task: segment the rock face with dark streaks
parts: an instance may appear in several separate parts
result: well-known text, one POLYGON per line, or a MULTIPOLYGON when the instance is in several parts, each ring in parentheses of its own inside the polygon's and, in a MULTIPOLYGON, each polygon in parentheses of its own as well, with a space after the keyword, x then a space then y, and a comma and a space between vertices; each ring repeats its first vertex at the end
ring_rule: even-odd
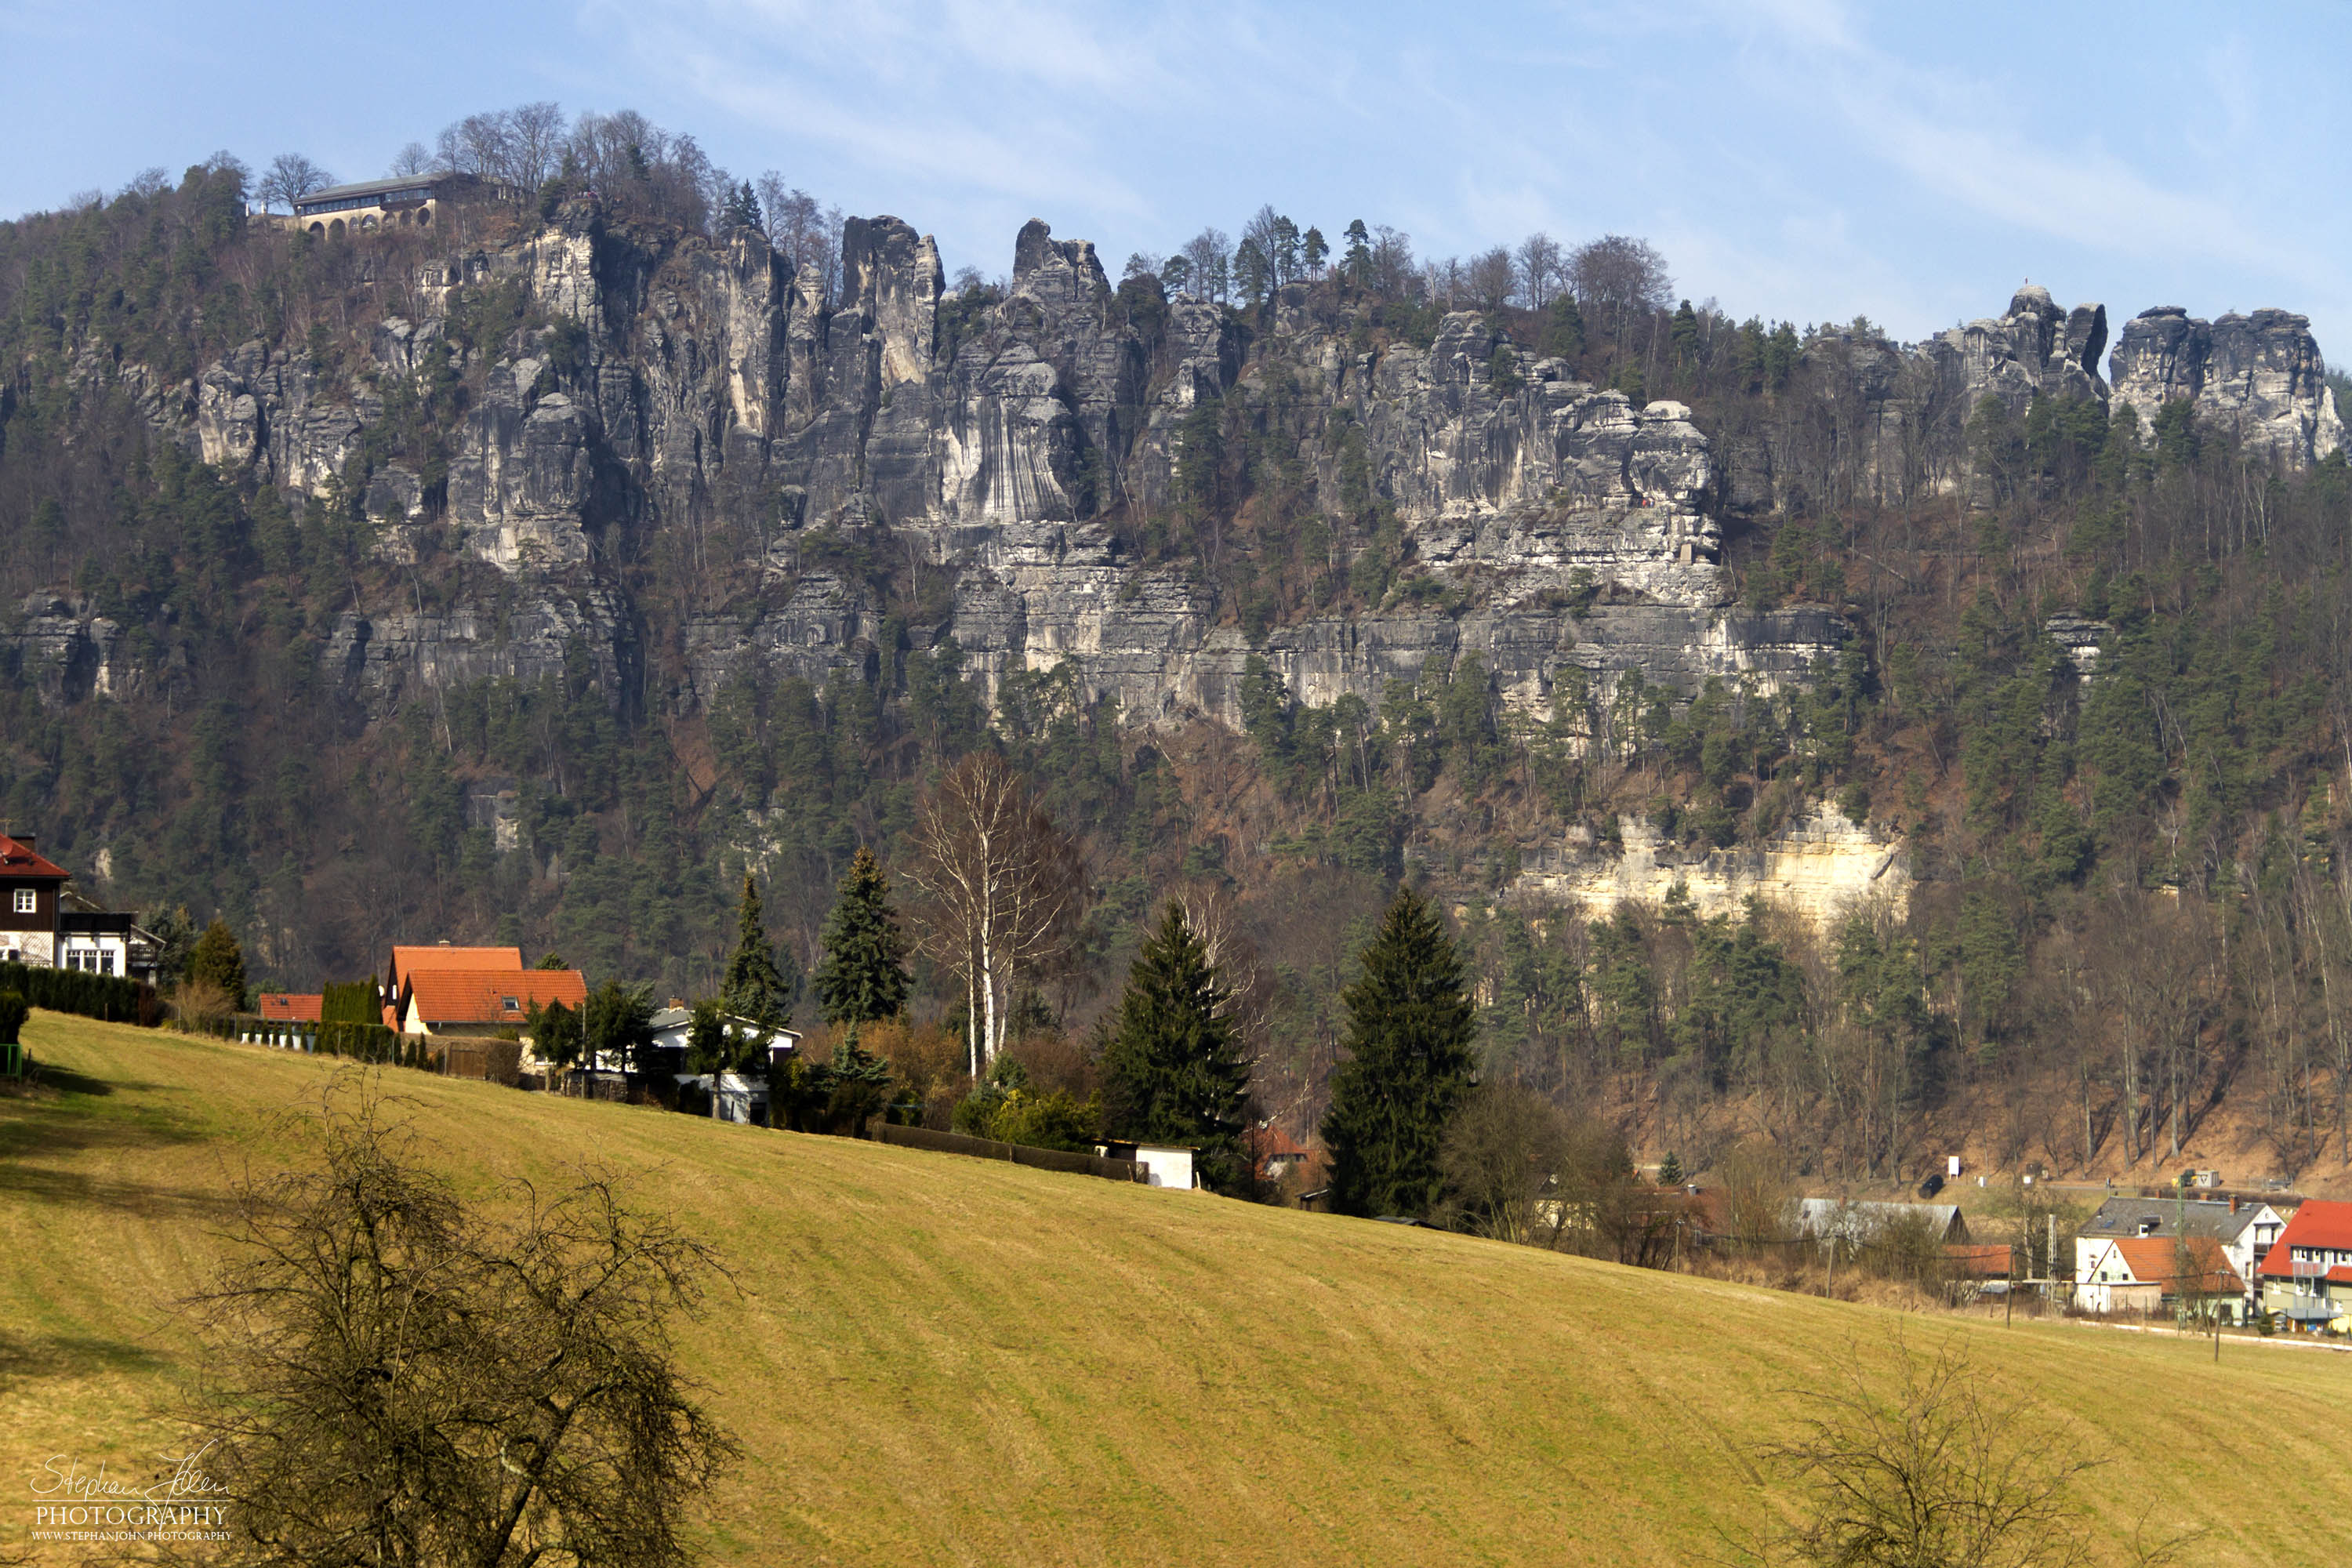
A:
MULTIPOLYGON (((1084 687, 1147 721, 1236 718, 1240 673, 1261 658, 1306 701, 1365 697, 1476 657, 1506 702, 1548 712, 1565 690, 1604 708, 1621 676, 1688 693, 1714 677, 1765 692, 1804 679, 1844 636, 1831 609, 1733 612, 1719 552, 1727 511, 1976 491, 1969 423, 1991 405, 2021 420, 2039 399, 2105 403, 2105 310, 2021 288, 2004 312, 1906 347, 1864 331, 1813 337, 1798 393, 1710 440, 1680 403, 1636 405, 1508 342, 1476 313, 1446 316, 1426 348, 1358 336, 1321 292, 1286 287, 1255 322, 1195 297, 1113 289, 1091 245, 1024 225, 1004 291, 948 295, 934 242, 895 216, 848 220, 834 299, 813 267, 794 273, 751 228, 709 237, 614 223, 578 201, 527 238, 433 261, 404 294, 422 318, 384 317, 342 355, 367 374, 330 374, 299 348, 253 342, 179 388, 146 387, 155 418, 205 460, 320 500, 355 496, 396 558, 438 545, 493 565, 510 581, 504 606, 351 615, 326 656, 349 691, 378 711, 421 688, 495 674, 537 679, 577 639, 616 680, 644 669, 645 700, 691 710, 731 679, 875 674, 884 637, 957 645, 979 680, 1071 662, 1084 687), (1135 553, 1144 525, 1198 504, 1234 432, 1255 432, 1296 457, 1297 509, 1329 525, 1338 565, 1377 547, 1392 554, 1379 607, 1255 626, 1184 572, 1135 553), (371 462, 368 431, 384 418, 385 390, 446 362, 475 388, 437 485, 413 463, 371 462), (861 578, 823 563, 845 538, 953 574, 951 614, 892 633, 861 578), (735 602, 649 630, 617 567, 660 552, 738 584, 735 602), (517 288, 540 324, 454 354, 446 318, 464 289, 517 288)), ((2159 310, 2130 322, 2115 352, 2118 395, 2152 409, 2177 397, 2297 464, 2333 451, 2342 436, 2304 319, 2273 311, 2207 324, 2159 310)), ((89 655, 45 613, 16 635, 22 657, 57 665, 59 700, 93 686, 89 655)))
POLYGON ((2116 401, 2133 405, 2144 437, 2151 434, 2153 417, 2168 404, 2186 400, 2200 421, 2233 433, 2248 448, 2266 452, 2297 468, 2326 458, 2343 446, 2344 426, 2306 317, 2273 309, 2224 316, 2211 322, 2191 318, 2179 307, 2161 307, 2143 312, 2126 325, 2113 358, 2116 401))
POLYGON ((1807 507, 1858 499, 1895 506, 1931 496, 1958 494, 1984 505, 1992 500, 1986 477, 1972 466, 1969 426, 1990 397, 2010 417, 2021 420, 2037 399, 2105 404, 2109 391, 2097 368, 2109 334, 2104 305, 2060 307, 2044 287, 2028 284, 2014 294, 2003 317, 1975 320, 1915 345, 1898 344, 1873 332, 1826 330, 1804 344, 1801 395, 1774 420, 1727 443, 1728 492, 1744 508, 1807 507))

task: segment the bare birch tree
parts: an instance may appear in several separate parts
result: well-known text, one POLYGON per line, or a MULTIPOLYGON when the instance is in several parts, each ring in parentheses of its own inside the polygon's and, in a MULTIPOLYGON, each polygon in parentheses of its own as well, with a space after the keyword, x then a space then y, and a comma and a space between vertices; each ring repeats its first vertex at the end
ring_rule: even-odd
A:
POLYGON ((916 827, 909 879, 924 895, 917 914, 924 950, 965 980, 970 1068, 976 1078, 987 1071, 1006 1042, 1013 1009, 1022 987, 1034 983, 1068 952, 1084 904, 1085 880, 1078 849, 1056 827, 1021 776, 992 752, 969 755, 944 777, 921 809, 916 827))

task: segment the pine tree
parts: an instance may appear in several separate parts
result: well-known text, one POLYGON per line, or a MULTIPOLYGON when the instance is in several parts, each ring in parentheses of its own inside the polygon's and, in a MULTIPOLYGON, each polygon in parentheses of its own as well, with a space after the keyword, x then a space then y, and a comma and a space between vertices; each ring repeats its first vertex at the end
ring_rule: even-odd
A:
POLYGON ((1697 363, 1703 344, 1702 331, 1698 319, 1687 299, 1681 301, 1671 321, 1670 337, 1676 363, 1687 365, 1697 363))
POLYGON ((823 934, 824 955, 813 973, 814 986, 824 1022, 851 1026, 894 1017, 903 1009, 910 983, 905 962, 907 944, 889 903, 889 883, 872 852, 861 847, 842 882, 823 934))
POLYGON ((733 227, 748 227, 764 232, 764 225, 759 200, 751 184, 747 181, 729 191, 723 203, 719 226, 721 232, 733 227))
POLYGON ((1321 1128, 1330 1153, 1332 1205, 1337 1211, 1365 1215, 1424 1214, 1438 1196, 1441 1181, 1436 1153, 1446 1125, 1470 1086, 1475 1025, 1460 958, 1431 902, 1408 888, 1401 890, 1363 955, 1363 975, 1343 994, 1349 1018, 1346 1043, 1350 1056, 1334 1076, 1331 1105, 1321 1128))
POLYGON ((1171 900, 1136 955, 1102 1063, 1108 1103, 1106 1124, 1111 1135, 1138 1141, 1190 1144, 1199 1151, 1195 1162, 1208 1185, 1230 1192, 1240 1185, 1247 1171, 1242 1146, 1250 1070, 1223 1008, 1227 994, 1178 903, 1171 900))
POLYGON ((726 1013, 764 1026, 781 1026, 788 1021, 798 998, 800 976, 788 952, 781 960, 766 935, 760 895, 751 874, 746 873, 739 920, 739 942, 721 987, 720 1005, 726 1013))
POLYGON ((216 984, 228 997, 234 1009, 241 1012, 246 1005, 247 980, 239 943, 223 920, 216 917, 197 939, 188 959, 186 974, 189 981, 216 984))
POLYGON ((1546 356, 1574 360, 1583 353, 1586 339, 1585 326, 1573 295, 1563 291, 1552 301, 1538 341, 1538 353, 1546 356))

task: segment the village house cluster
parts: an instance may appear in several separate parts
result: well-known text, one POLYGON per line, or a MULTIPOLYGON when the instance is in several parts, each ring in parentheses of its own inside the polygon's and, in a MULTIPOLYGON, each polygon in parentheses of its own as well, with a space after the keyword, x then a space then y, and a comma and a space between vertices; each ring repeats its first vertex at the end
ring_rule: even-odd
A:
MULTIPOLYGON (((2086 1316, 2246 1325, 2258 1321, 2294 1332, 2352 1334, 2352 1202, 2270 1200, 2212 1192, 2216 1173, 2193 1172, 2166 1195, 2109 1196, 2073 1236, 2073 1280, 2022 1279, 2011 1246, 1978 1242, 1959 1205, 1801 1198, 1791 1208, 1786 1233, 1795 1243, 1853 1256, 1899 1224, 1923 1227, 1954 1285, 1981 1297, 2030 1287, 2086 1316)), ((788 1027, 726 1018, 736 1034, 754 1038, 770 1071, 686 1071, 692 1011, 677 1001, 649 1019, 650 1041, 633 1064, 595 1050, 574 1067, 542 1060, 534 1050, 534 1024, 554 1005, 579 1016, 590 1001, 584 974, 572 967, 526 967, 520 947, 439 943, 394 945, 383 973, 369 984, 365 1020, 429 1052, 443 1071, 607 1100, 647 1100, 751 1125, 769 1121, 768 1081, 798 1057, 803 1037, 788 1027)), ((0 834, 0 961, 156 982, 163 962, 163 942, 131 912, 110 910, 71 888, 71 872, 39 853, 33 833, 0 834)), ((258 1043, 315 1049, 324 1020, 325 994, 262 990, 238 1037, 258 1043)), ((1144 1166, 1152 1185, 1196 1185, 1190 1149, 1127 1143, 1098 1145, 1097 1155, 1144 1166)), ((1269 1184, 1314 1159, 1311 1150, 1271 1125, 1252 1130, 1250 1153, 1258 1180, 1269 1184)), ((1686 1188, 1674 1222, 1701 1246, 1724 1228, 1714 1193, 1686 1188)), ((2054 1233, 2044 1255, 2060 1257, 2054 1233)))

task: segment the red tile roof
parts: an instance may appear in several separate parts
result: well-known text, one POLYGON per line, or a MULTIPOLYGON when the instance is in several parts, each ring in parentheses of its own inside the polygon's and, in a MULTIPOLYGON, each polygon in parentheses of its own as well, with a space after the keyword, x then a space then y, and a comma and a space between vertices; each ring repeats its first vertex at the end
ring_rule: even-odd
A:
POLYGON ((426 1025, 521 1023, 532 1006, 559 1001, 576 1011, 587 999, 583 975, 577 970, 522 970, 519 966, 504 972, 485 972, 481 969, 415 970, 404 977, 416 1011, 426 1025))
POLYGON ((395 945, 392 951, 392 977, 395 984, 408 977, 413 971, 520 971, 522 967, 520 947, 422 945, 395 945))
POLYGON ((2352 1252, 2352 1203, 2314 1200, 2300 1205, 2267 1253, 2260 1272, 2263 1278, 2292 1278, 2291 1247, 2299 1247, 2352 1252))
POLYGON ((316 1022, 321 1020, 322 994, 308 994, 265 993, 258 996, 258 1016, 267 1020, 316 1022))
POLYGON ((2007 1277, 2012 1265, 2011 1247, 2003 1244, 1948 1244, 1942 1248, 1947 1265, 1962 1277, 1969 1279, 1999 1279, 2007 1277))
POLYGON ((1248 1140, 1255 1153, 1261 1160, 1272 1158, 1302 1158, 1311 1152, 1306 1146, 1295 1141, 1280 1127, 1269 1124, 1253 1130, 1248 1140))
POLYGON ((0 876, 22 878, 53 878, 63 880, 71 874, 36 852, 33 848, 12 837, 0 835, 0 876))
POLYGON ((2202 1294, 2240 1293, 2245 1287, 2216 1238, 2209 1237, 2187 1237, 2188 1268, 2184 1276, 2179 1243, 2170 1238, 2123 1238, 2112 1243, 2137 1282, 2161 1284, 2169 1293, 2178 1293, 2185 1279, 2189 1289, 2202 1294))

